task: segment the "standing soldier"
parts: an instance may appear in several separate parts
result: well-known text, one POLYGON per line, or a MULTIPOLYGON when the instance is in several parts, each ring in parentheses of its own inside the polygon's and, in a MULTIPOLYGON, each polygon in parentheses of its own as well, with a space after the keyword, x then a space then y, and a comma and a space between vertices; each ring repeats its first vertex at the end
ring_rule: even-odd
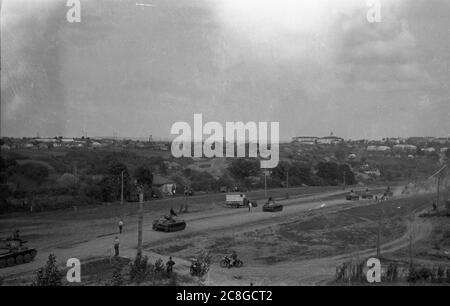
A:
POLYGON ((119 231, 120 235, 122 233, 123 227, 123 221, 121 218, 118 223, 119 231))
POLYGON ((173 271, 173 267, 175 264, 175 263, 172 259, 172 257, 169 257, 169 259, 166 263, 166 271, 167 273, 171 273, 173 271))
POLYGON ((115 255, 113 256, 117 256, 115 257, 119 256, 119 248, 120 242, 118 236, 116 236, 114 241, 114 245, 115 255))

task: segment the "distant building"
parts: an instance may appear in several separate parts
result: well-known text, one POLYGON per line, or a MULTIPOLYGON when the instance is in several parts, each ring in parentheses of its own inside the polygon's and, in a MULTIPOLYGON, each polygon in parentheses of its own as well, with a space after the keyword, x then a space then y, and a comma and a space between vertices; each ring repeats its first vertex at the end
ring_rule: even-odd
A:
POLYGON ((39 138, 37 139, 36 140, 36 141, 41 142, 50 143, 55 142, 58 140, 54 138, 39 138))
POLYGON ((378 146, 372 145, 367 147, 367 151, 372 152, 390 152, 391 150, 392 149, 388 146, 378 146))
POLYGON ((436 143, 441 144, 445 144, 450 143, 450 139, 448 138, 437 138, 433 141, 436 143))
POLYGON ((396 152, 416 152, 417 150, 417 146, 413 145, 403 144, 398 144, 400 145, 395 145, 393 146, 393 150, 396 152))
POLYGON ((48 144, 46 143, 40 143, 37 145, 38 149, 48 149, 48 144))
POLYGON ((176 191, 176 183, 173 181, 164 177, 158 175, 154 175, 152 185, 157 188, 165 195, 174 195, 176 191))
POLYGON ((344 140, 343 138, 334 136, 328 136, 324 137, 318 138, 316 142, 319 144, 338 144, 343 142, 344 140))
POLYGON ((421 149, 422 152, 427 153, 432 153, 436 152, 436 149, 432 147, 427 147, 429 148, 425 148, 421 149))
POLYGON ((167 151, 169 150, 169 146, 165 143, 158 143, 156 146, 157 149, 163 151, 167 151))
POLYGON ((395 138, 383 138, 382 141, 386 143, 395 144, 401 144, 405 143, 406 139, 405 138, 397 137, 395 138))
POLYGON ((91 144, 93 148, 98 148, 102 147, 102 144, 99 142, 93 141, 95 142, 91 142, 93 143, 91 144))
POLYGON ((292 140, 293 142, 297 142, 303 144, 307 144, 311 145, 316 144, 318 137, 310 136, 296 136, 298 137, 293 137, 292 140))
POLYGON ((377 177, 381 176, 381 173, 379 169, 373 169, 375 170, 370 170, 364 171, 365 174, 370 176, 377 177))
POLYGON ((354 159, 358 156, 356 154, 352 153, 348 155, 348 159, 354 159))

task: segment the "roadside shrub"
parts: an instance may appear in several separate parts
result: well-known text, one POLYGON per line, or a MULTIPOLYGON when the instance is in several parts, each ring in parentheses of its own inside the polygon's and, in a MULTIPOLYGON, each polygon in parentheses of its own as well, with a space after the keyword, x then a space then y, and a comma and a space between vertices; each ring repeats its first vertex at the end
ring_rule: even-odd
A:
POLYGON ((361 262, 353 261, 343 262, 341 266, 336 267, 335 281, 342 282, 366 282, 366 276, 364 272, 365 261, 359 261, 361 262))
POLYGON ((426 267, 423 267, 419 269, 418 273, 420 277, 421 280, 428 281, 430 280, 433 274, 431 269, 430 269, 426 267))
POLYGON ((42 195, 38 195, 33 198, 35 210, 56 209, 67 208, 77 206, 83 206, 98 203, 94 199, 83 196, 62 195, 52 196, 42 195))
MULTIPOLYGON (((446 269, 442 266, 438 266, 433 268, 425 267, 417 267, 419 268, 412 266, 414 267, 410 267, 409 272, 407 279, 408 282, 410 282, 414 283, 419 281, 428 282, 440 282, 444 280, 444 269, 446 269)), ((447 278, 448 280, 449 273, 449 269, 447 269, 447 278)))
POLYGON ((65 188, 70 188, 78 184, 78 178, 74 175, 70 173, 65 173, 57 179, 58 184, 62 187, 65 188))
POLYGON ((120 263, 116 263, 114 267, 114 270, 112 276, 112 282, 111 282, 113 286, 119 286, 123 285, 124 281, 122 275, 122 266, 120 263))
POLYGON ((398 276, 398 264, 396 263, 389 263, 386 273, 386 281, 393 282, 394 282, 397 280, 398 276))
POLYGON ((135 258, 135 259, 130 265, 130 281, 138 283, 138 284, 145 281, 148 277, 150 275, 151 269, 149 269, 148 261, 148 257, 138 254, 135 258))
POLYGON ((420 279, 420 276, 417 269, 413 266, 411 266, 408 271, 408 275, 407 280, 409 282, 415 283, 416 282, 420 279))
POLYGON ((165 267, 162 259, 160 258, 155 262, 154 267, 154 269, 153 269, 155 273, 160 273, 164 271, 165 269, 165 267))
POLYGON ((46 265, 38 270, 36 274, 36 278, 34 284, 36 286, 59 286, 62 284, 61 279, 62 275, 57 266, 56 261, 56 257, 54 254, 50 254, 47 261, 46 265))
POLYGON ((433 269, 433 272, 431 281, 435 283, 440 283, 444 281, 445 279, 445 269, 443 266, 439 265, 433 269))

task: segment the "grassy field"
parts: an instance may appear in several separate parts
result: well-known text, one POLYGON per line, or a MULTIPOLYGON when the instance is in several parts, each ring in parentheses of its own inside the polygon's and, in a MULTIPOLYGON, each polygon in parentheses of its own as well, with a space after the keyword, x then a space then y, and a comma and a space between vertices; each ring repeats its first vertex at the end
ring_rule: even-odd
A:
MULTIPOLYGON (((0 216, 0 237, 8 237, 15 229, 19 229, 23 238, 32 245, 41 249, 64 248, 80 242, 91 240, 98 237, 114 234, 117 230, 117 224, 119 218, 123 218, 126 230, 134 230, 137 224, 136 220, 139 207, 139 203, 127 203, 123 205, 119 203, 109 203, 95 206, 83 207, 76 209, 65 209, 53 211, 33 213, 18 213, 4 214, 0 216)), ((219 211, 228 209, 223 207, 225 197, 224 193, 200 195, 186 198, 186 203, 184 197, 178 197, 155 200, 144 203, 145 223, 169 213, 170 207, 177 211, 182 204, 188 203, 189 213, 212 210, 219 211)), ((318 193, 337 189, 333 187, 299 187, 297 188, 289 188, 290 197, 294 197, 318 193)), ((268 191, 268 195, 278 199, 285 198, 286 189, 274 189, 268 191)), ((264 197, 264 190, 258 190, 247 193, 249 198, 261 201, 264 197)))
MULTIPOLYGON (((241 232, 237 231, 214 235, 201 235, 186 239, 172 241, 152 248, 155 252, 167 255, 171 255, 188 259, 205 250, 209 251, 217 261, 222 254, 227 254, 234 250, 239 254, 248 265, 260 264, 269 265, 286 261, 292 261, 333 256, 372 248, 376 248, 379 214, 379 204, 371 204, 354 207, 348 204, 346 209, 319 210, 302 214, 294 217, 295 221, 284 221, 241 232)), ((416 212, 429 206, 432 196, 424 195, 409 199, 397 199, 383 202, 382 243, 394 240, 402 236, 406 231, 406 218, 412 211, 416 212)))

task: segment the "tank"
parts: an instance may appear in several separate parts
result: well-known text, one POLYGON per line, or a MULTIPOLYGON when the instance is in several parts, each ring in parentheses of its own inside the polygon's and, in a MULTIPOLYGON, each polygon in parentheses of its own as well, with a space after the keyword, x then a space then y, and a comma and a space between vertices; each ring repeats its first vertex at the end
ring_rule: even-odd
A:
POLYGON ((348 194, 347 193, 346 200, 359 200, 359 195, 353 192, 352 192, 348 194))
POLYGON ((264 204, 262 208, 263 212, 278 212, 283 210, 283 205, 279 204, 272 203, 274 204, 264 204))
POLYGON ((373 194, 368 191, 366 191, 362 193, 361 196, 362 199, 373 199, 373 194))
POLYGON ((34 259, 37 253, 37 250, 33 248, 29 248, 23 245, 27 242, 18 239, 8 239, 4 240, 0 240, 0 268, 8 267, 22 264, 30 262, 34 259))
POLYGON ((186 227, 186 222, 183 220, 175 219, 170 217, 166 217, 158 219, 153 222, 153 230, 167 232, 172 232, 184 230, 186 227))

